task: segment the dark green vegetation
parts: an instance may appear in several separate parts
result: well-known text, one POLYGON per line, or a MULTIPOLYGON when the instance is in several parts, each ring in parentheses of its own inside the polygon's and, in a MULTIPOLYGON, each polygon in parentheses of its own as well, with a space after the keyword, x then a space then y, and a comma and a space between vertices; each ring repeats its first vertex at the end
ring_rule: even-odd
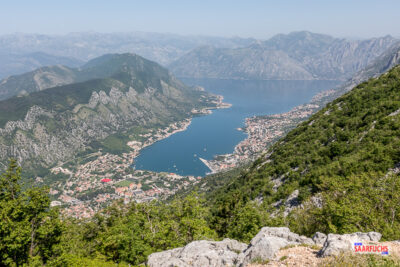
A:
MULTIPOLYGON (((297 208, 286 218, 275 217, 274 222, 267 220, 257 227, 267 223, 288 225, 295 232, 310 235, 317 231, 329 233, 340 233, 360 231, 377 231, 382 233, 384 239, 400 239, 400 180, 397 174, 398 170, 391 171, 400 161, 400 115, 396 111, 400 109, 400 67, 396 67, 380 77, 361 84, 350 92, 332 102, 271 147, 266 155, 255 162, 247 173, 238 176, 228 185, 213 193, 218 197, 212 201, 214 224, 219 235, 245 239, 246 228, 242 232, 231 231, 239 226, 248 227, 248 223, 243 217, 242 211, 250 212, 249 206, 260 213, 270 213, 274 211, 273 203, 285 199, 297 189, 300 191, 297 201, 305 203, 305 208, 297 208), (315 204, 316 199, 322 200, 322 208, 315 204), (262 205, 256 204, 255 199, 263 199, 262 205), (274 184, 283 184, 273 189, 274 184)), ((248 231, 255 233, 257 229, 249 227, 248 231)))
POLYGON ((122 267, 129 264, 137 264, 145 262, 148 255, 154 252, 182 246, 194 240, 212 238, 217 238, 216 233, 209 226, 210 213, 199 196, 192 194, 183 199, 174 199, 168 205, 155 202, 144 204, 133 203, 126 206, 118 202, 99 213, 89 221, 81 221, 65 218, 61 221, 57 210, 49 208, 50 201, 47 188, 33 188, 22 192, 20 186, 20 169, 13 160, 7 171, 0 176, 0 266, 18 266, 25 264, 32 266, 40 266, 44 264, 51 266, 111 266, 119 262, 122 267))
POLYGON ((33 262, 37 261, 45 263, 49 261, 53 256, 57 245, 60 241, 63 227, 60 221, 58 211, 49 209, 50 200, 48 196, 48 189, 44 188, 32 188, 28 190, 22 191, 19 183, 21 169, 17 166, 15 161, 11 161, 8 170, 0 176, 0 265, 7 266, 21 265, 25 263, 29 260, 33 262))

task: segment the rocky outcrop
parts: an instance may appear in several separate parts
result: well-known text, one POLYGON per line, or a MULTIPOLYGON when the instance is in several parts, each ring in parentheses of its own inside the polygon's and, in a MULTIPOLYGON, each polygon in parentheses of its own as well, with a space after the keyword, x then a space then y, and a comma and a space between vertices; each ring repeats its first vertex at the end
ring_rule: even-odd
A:
POLYGON ((231 239, 225 239, 222 241, 204 241, 206 240, 192 242, 182 248, 178 248, 171 250, 151 254, 148 259, 148 266, 153 267, 173 267, 177 266, 188 267, 194 267, 213 266, 217 267, 228 266, 234 266, 237 264, 238 254, 245 249, 247 245, 231 239))
POLYGON ((250 263, 255 259, 259 259, 263 260, 268 259, 273 259, 278 251, 282 248, 289 245, 308 244, 314 244, 313 240, 304 236, 300 236, 297 234, 293 233, 286 227, 264 227, 251 241, 249 245, 239 256, 239 266, 245 266, 250 263))
POLYGON ((340 235, 336 234, 329 234, 325 242, 324 243, 323 248, 319 251, 319 255, 323 257, 337 255, 342 252, 354 251, 354 243, 357 243, 365 241, 367 242, 372 241, 377 242, 381 239, 381 234, 376 232, 372 232, 364 233, 356 232, 358 233, 340 235))
POLYGON ((312 239, 316 245, 323 246, 325 242, 327 237, 324 233, 316 232, 312 238, 312 239))
POLYGON ((345 234, 341 235, 335 234, 326 235, 319 232, 315 233, 312 239, 292 232, 286 227, 264 227, 260 231, 251 241, 249 245, 230 239, 225 239, 222 241, 195 241, 190 243, 184 247, 151 254, 148 258, 147 266, 154 267, 167 267, 212 266, 216 267, 223 266, 237 266, 244 267, 255 262, 262 262, 270 260, 278 260, 279 252, 283 249, 294 246, 304 246, 312 250, 318 247, 322 247, 318 253, 318 257, 324 257, 337 255, 343 252, 349 252, 354 251, 354 243, 365 242, 377 242, 381 239, 381 234, 376 232, 345 234))

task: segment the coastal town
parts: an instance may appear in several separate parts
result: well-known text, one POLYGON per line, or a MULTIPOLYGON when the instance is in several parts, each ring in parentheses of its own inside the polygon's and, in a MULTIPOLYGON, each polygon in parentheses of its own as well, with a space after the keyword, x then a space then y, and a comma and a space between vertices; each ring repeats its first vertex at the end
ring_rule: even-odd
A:
MULTIPOLYGON (((130 140, 126 145, 130 148, 128 152, 117 155, 107 152, 99 151, 84 156, 81 160, 80 164, 76 165, 67 162, 51 169, 52 175, 58 180, 50 187, 51 206, 59 206, 64 215, 79 218, 90 218, 99 210, 109 205, 117 199, 128 203, 132 201, 141 202, 146 202, 158 199, 164 199, 189 186, 198 183, 202 177, 186 176, 165 172, 155 172, 144 170, 136 170, 133 166, 134 160, 139 154, 142 149, 158 141, 166 138, 178 132, 186 130, 191 122, 191 117, 171 124, 166 127, 150 129, 146 132, 139 134, 137 140, 130 140)), ((230 104, 223 103, 223 96, 214 96, 212 102, 216 109, 230 107, 230 104)), ((211 108, 192 109, 192 116, 211 114, 211 108)), ((39 177, 36 182, 42 182, 39 177)))
POLYGON ((251 161, 255 159, 267 150, 270 145, 281 137, 300 122, 304 120, 317 111, 321 107, 317 103, 324 94, 316 95, 310 103, 298 106, 285 113, 247 118, 245 122, 245 127, 238 129, 247 132, 247 138, 236 145, 233 153, 215 156, 213 160, 200 159, 211 171, 211 173, 215 173, 231 169, 240 165, 251 161))
MULTIPOLYGON (((285 135, 288 131, 292 129, 299 123, 305 120, 318 111, 323 106, 336 97, 339 91, 336 89, 331 89, 320 92, 313 97, 309 103, 297 106, 287 112, 278 114, 259 116, 254 116, 245 120, 245 127, 237 129, 247 133, 247 138, 234 147, 234 153, 228 154, 218 155, 213 158, 214 159, 208 160, 201 158, 199 159, 212 171, 209 173, 215 173, 231 169, 254 160, 266 151, 270 145, 285 135)), ((345 88, 351 88, 351 86, 345 88)))

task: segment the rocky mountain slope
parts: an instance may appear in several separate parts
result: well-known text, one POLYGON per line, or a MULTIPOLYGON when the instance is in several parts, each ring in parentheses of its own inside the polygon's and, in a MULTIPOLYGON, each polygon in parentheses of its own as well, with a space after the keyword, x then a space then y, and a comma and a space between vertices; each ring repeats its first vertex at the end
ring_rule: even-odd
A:
MULTIPOLYGON (((8 157, 14 157, 26 166, 31 167, 49 166, 72 157, 78 152, 113 134, 132 134, 132 127, 148 127, 166 124, 192 116, 192 108, 212 107, 216 105, 209 102, 210 95, 202 91, 189 88, 173 77, 167 70, 155 63, 133 54, 115 54, 101 57, 90 62, 81 70, 73 70, 61 67, 47 68, 57 78, 45 80, 47 83, 35 83, 41 89, 59 83, 69 83, 69 84, 50 88, 20 97, 15 97, 0 101, 0 162, 6 164, 8 157), (77 80, 87 80, 76 84, 77 80)), ((20 76, 28 79, 13 80, 14 84, 20 83, 29 86, 25 81, 36 82, 33 73, 20 76)))
POLYGON ((246 47, 231 49, 209 47, 202 47, 195 49, 169 65, 172 71, 179 77, 214 78, 247 79, 288 79, 295 80, 324 79, 345 80, 349 78, 356 72, 361 70, 398 41, 391 36, 355 41, 335 38, 325 35, 306 32, 295 32, 287 35, 278 35, 264 42, 258 42, 246 47))

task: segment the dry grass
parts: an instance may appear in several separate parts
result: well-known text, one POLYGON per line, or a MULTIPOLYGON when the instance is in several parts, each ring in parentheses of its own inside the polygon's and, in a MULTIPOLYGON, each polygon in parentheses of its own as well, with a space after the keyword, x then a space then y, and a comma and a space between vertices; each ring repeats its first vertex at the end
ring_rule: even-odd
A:
POLYGON ((319 266, 324 267, 354 267, 352 266, 361 267, 373 267, 377 266, 394 267, 400 267, 400 258, 396 256, 384 256, 373 254, 360 254, 344 253, 337 256, 328 258, 322 262, 321 262, 319 266))
POLYGON ((310 266, 315 267, 354 267, 352 266, 361 267, 373 267, 377 266, 392 267, 400 267, 400 243, 396 242, 383 242, 378 244, 389 246, 389 256, 384 256, 377 254, 356 254, 352 252, 343 253, 337 256, 333 256, 324 258, 317 257, 317 253, 321 248, 317 246, 307 245, 289 245, 280 249, 277 253, 276 259, 268 262, 262 262, 261 260, 252 262, 248 267, 285 267, 289 266, 296 267, 310 266))

